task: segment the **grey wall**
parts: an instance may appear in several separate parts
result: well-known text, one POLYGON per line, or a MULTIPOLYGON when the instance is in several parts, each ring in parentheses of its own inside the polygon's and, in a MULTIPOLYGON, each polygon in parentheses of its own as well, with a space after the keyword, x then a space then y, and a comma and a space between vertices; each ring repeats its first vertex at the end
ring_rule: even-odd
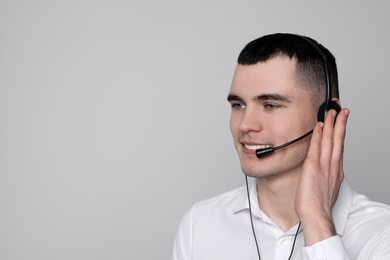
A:
POLYGON ((388 105, 390 58, 389 4, 385 1, 355 1, 348 3, 337 1, 296 1, 286 4, 273 1, 93 1, 0 1, 0 259, 168 259, 179 219, 192 203, 244 184, 228 129, 229 105, 225 100, 238 53, 247 42, 264 34, 276 32, 293 32, 311 36, 332 50, 338 61, 343 105, 351 109, 345 161, 347 177, 356 189, 379 201, 390 203, 387 187, 389 182, 388 157, 389 138, 388 105))

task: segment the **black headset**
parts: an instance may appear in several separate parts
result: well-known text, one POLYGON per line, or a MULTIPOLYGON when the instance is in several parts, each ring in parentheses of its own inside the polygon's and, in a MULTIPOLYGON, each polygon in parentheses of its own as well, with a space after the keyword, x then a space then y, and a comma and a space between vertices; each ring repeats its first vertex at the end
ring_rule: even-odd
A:
MULTIPOLYGON (((332 100, 331 85, 327 55, 326 57, 325 53, 321 49, 318 44, 308 37, 299 35, 295 35, 310 44, 321 56, 323 60, 324 73, 325 77, 325 101, 319 108, 317 116, 317 121, 324 122, 326 114, 329 110, 334 109, 337 113, 341 111, 341 108, 338 103, 332 100)), ((301 140, 302 139, 312 134, 313 130, 311 130, 303 135, 293 140, 278 146, 274 147, 258 149, 256 151, 256 157, 261 158, 274 152, 275 151, 286 147, 301 140)))

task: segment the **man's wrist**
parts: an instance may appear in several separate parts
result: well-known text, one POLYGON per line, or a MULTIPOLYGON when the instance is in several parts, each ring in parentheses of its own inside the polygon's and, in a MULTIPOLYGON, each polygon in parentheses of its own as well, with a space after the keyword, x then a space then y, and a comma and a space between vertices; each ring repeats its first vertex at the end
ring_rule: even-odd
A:
POLYGON ((323 240, 327 239, 336 235, 336 232, 334 224, 332 218, 328 218, 324 217, 320 218, 316 217, 318 218, 308 219, 301 219, 303 230, 304 237, 305 241, 305 246, 310 246, 323 240))

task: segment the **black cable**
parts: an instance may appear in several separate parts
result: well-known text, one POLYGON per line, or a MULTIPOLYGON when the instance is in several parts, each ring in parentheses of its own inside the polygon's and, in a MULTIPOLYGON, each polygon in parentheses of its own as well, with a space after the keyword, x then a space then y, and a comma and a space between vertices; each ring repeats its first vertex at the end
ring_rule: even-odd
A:
MULTIPOLYGON (((246 186, 248 201, 249 210, 250 220, 252 231, 254 238, 256 246, 258 257, 259 260, 261 260, 260 252, 259 248, 256 234, 253 222, 253 219, 251 207, 251 203, 249 191, 248 177, 249 176, 245 175, 246 186)), ((295 234, 293 243, 289 258, 287 259, 290 260, 293 254, 297 237, 298 235, 301 224, 301 222, 299 222, 297 230, 295 234)))
POLYGON ((246 185, 248 199, 250 220, 253 234, 256 246, 258 256, 259 260, 261 260, 260 252, 259 248, 255 231, 253 221, 251 208, 251 204, 249 190, 248 179, 247 175, 245 175, 246 185))
POLYGON ((293 243, 291 252, 289 257, 288 260, 290 260, 293 254, 294 250, 297 237, 301 224, 301 223, 300 221, 297 229, 297 230, 295 234, 293 243))

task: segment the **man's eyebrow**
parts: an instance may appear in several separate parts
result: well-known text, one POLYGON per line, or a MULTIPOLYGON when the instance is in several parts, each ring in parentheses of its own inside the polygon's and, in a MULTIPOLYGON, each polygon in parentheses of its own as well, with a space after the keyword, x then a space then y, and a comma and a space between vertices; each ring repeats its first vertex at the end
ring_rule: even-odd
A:
POLYGON ((228 103, 229 102, 236 101, 243 101, 243 99, 237 95, 233 94, 229 94, 227 98, 228 103))
MULTIPOLYGON (((264 101, 268 100, 277 101, 287 102, 291 102, 291 98, 290 100, 287 96, 284 96, 279 94, 275 94, 269 93, 271 94, 262 94, 256 97, 255 99, 257 100, 264 101)), ((236 101, 243 101, 243 100, 240 96, 233 94, 229 94, 227 98, 228 103, 229 102, 236 101)))
POLYGON ((256 97, 257 100, 267 100, 278 101, 287 102, 291 102, 291 98, 290 100, 287 96, 285 96, 278 94, 263 94, 256 97))

